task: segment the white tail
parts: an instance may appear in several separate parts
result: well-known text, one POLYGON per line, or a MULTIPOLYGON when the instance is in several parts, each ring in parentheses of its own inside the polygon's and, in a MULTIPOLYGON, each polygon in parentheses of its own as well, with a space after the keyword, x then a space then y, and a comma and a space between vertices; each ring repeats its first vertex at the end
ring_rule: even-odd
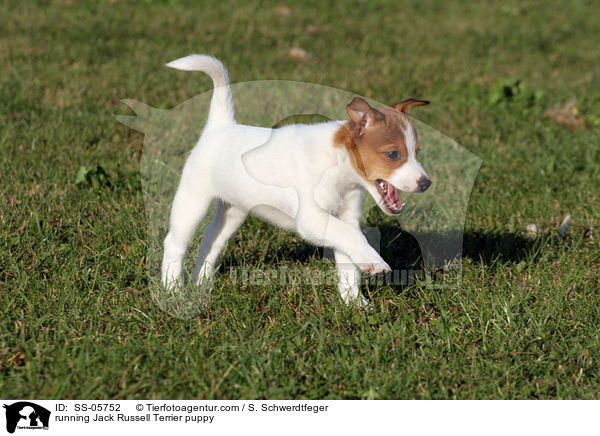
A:
POLYGON ((175 60, 165 65, 168 67, 188 71, 201 71, 210 76, 213 81, 214 87, 207 124, 207 127, 214 127, 235 124, 235 117, 233 99, 228 72, 224 65, 217 59, 211 56, 205 55, 194 54, 175 60))

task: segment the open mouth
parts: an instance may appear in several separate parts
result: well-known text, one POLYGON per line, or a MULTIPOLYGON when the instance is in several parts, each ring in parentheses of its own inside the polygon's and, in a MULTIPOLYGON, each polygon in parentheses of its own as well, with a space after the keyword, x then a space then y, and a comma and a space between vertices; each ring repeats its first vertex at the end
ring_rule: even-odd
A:
POLYGON ((385 206, 392 214, 396 215, 400 213, 404 205, 400 198, 399 190, 384 180, 378 178, 375 182, 377 189, 383 200, 385 206))

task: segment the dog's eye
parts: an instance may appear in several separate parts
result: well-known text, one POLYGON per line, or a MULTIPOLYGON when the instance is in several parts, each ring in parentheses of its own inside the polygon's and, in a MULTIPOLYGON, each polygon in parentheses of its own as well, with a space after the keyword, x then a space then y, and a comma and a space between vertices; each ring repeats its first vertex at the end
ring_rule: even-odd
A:
POLYGON ((386 152, 386 154, 391 160, 395 160, 394 161, 399 159, 400 155, 398 152, 399 151, 389 151, 391 152, 386 152))

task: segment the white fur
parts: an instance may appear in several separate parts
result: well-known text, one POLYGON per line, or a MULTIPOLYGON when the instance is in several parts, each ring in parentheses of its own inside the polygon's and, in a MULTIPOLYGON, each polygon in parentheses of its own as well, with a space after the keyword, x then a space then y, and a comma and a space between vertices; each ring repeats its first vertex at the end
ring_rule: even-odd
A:
POLYGON ((215 217, 206 229, 195 272, 195 279, 198 284, 211 278, 228 241, 250 213, 282 228, 295 231, 312 244, 333 248, 338 269, 340 295, 345 302, 361 305, 367 304, 360 291, 360 270, 374 274, 391 270, 389 266, 369 244, 359 227, 364 181, 352 167, 345 147, 333 147, 333 138, 341 122, 332 122, 310 125, 292 125, 273 130, 264 128, 236 124, 228 74, 224 66, 217 59, 202 55, 192 55, 167 64, 173 68, 204 71, 212 78, 215 85, 207 125, 186 163, 172 207, 169 231, 164 241, 164 254, 161 279, 167 288, 173 289, 180 285, 183 258, 196 227, 206 214, 212 201, 218 200, 215 217))
POLYGON ((417 159, 416 152, 417 141, 416 134, 412 125, 408 124, 407 128, 403 129, 408 153, 407 162, 395 171, 388 180, 392 185, 403 191, 416 193, 421 191, 418 181, 422 178, 430 179, 428 175, 420 163, 417 159))

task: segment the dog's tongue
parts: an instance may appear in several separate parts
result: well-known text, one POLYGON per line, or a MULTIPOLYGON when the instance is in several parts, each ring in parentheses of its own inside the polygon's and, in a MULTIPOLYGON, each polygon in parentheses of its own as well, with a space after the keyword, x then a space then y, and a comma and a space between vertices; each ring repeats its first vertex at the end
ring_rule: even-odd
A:
POLYGON ((400 199, 400 195, 398 190, 390 184, 384 181, 386 190, 385 199, 389 207, 395 211, 399 211, 403 208, 403 204, 400 199))

